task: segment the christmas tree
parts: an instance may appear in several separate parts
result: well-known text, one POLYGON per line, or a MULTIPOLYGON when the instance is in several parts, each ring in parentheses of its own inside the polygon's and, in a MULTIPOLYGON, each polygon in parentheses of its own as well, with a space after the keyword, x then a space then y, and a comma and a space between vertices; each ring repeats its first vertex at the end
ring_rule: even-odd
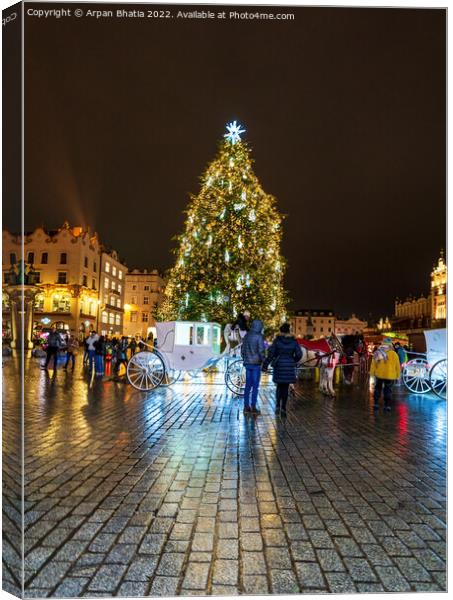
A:
POLYGON ((159 321, 182 320, 216 321, 223 324, 232 321, 239 312, 249 310, 253 318, 261 318, 267 328, 276 329, 285 317, 286 295, 282 287, 285 263, 280 253, 282 215, 277 211, 275 198, 265 193, 252 169, 251 151, 249 147, 240 137, 244 130, 235 121, 227 126, 227 133, 220 143, 217 156, 208 166, 201 179, 201 189, 198 195, 192 196, 188 207, 184 232, 177 238, 176 263, 169 273, 164 299, 156 314, 159 321))

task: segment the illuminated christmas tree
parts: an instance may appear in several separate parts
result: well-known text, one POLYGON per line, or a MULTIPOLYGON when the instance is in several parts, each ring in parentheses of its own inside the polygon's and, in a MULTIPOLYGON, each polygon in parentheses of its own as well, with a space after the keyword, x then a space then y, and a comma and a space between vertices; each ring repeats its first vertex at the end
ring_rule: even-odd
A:
POLYGON ((267 327, 274 329, 284 320, 286 296, 282 286, 285 262, 280 253, 282 217, 277 210, 275 198, 263 191, 253 170, 249 147, 240 137, 244 131, 235 121, 227 126, 227 132, 220 144, 217 156, 209 165, 201 179, 201 190, 197 196, 192 196, 188 207, 184 233, 177 238, 179 243, 176 252, 176 263, 169 273, 164 300, 157 313, 159 321, 180 320, 216 321, 222 323, 231 322, 240 311, 249 310, 253 318, 261 318, 267 327))

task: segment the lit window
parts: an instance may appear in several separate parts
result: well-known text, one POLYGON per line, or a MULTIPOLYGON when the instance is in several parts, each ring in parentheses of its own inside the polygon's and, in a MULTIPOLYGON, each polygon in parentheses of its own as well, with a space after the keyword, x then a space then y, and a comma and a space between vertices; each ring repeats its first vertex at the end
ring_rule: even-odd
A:
POLYGON ((114 290, 116 289, 116 282, 112 280, 111 285, 111 289, 114 290))
POLYGON ((133 304, 137 304, 137 296, 132 296, 131 299, 131 303, 133 304))
POLYGON ((118 292, 120 292, 121 294, 122 286, 119 282, 117 288, 118 292))
POLYGON ((108 316, 107 312, 103 311, 102 314, 102 319, 101 319, 103 323, 107 323, 108 321, 108 316))
POLYGON ((104 282, 104 288, 109 288, 109 278, 105 277, 104 282))
POLYGON ((113 307, 115 304, 115 298, 116 297, 112 296, 110 298, 110 303, 113 307))
POLYGON ((120 325, 121 319, 120 315, 118 314, 116 314, 115 317, 115 323, 116 325, 120 325))
POLYGON ((120 280, 121 279, 123 278, 123 273, 120 269, 118 272, 118 276, 120 280))
POLYGON ((131 312, 130 317, 130 321, 133 322, 137 322, 137 313, 138 315, 137 311, 133 311, 135 312, 131 312))
POLYGON ((121 301, 118 297, 117 300, 116 304, 118 308, 121 308, 121 301))
POLYGON ((52 299, 52 310, 56 312, 70 312, 70 301, 71 297, 66 294, 61 295, 59 294, 55 294, 52 299))
POLYGON ((115 316, 114 313, 109 313, 109 324, 114 324, 114 320, 115 316))
POLYGON ((105 264, 105 272, 109 273, 110 271, 110 264, 111 263, 107 262, 105 264))
POLYGON ((144 305, 148 305, 149 303, 149 296, 144 296, 143 299, 143 303, 144 305))
POLYGON ((116 266, 113 266, 112 269, 112 275, 116 277, 117 271, 116 266))
POLYGON ((34 310, 37 311, 42 311, 44 307, 44 294, 38 294, 35 296, 34 305, 34 310))

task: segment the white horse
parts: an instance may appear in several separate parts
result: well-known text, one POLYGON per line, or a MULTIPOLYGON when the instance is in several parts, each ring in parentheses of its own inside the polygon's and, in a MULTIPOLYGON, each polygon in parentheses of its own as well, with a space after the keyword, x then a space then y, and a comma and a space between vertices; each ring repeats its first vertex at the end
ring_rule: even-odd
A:
POLYGON ((333 385, 333 378, 335 369, 343 355, 343 350, 340 342, 334 335, 329 338, 325 338, 317 340, 298 340, 302 351, 302 357, 297 367, 316 367, 320 369, 320 373, 319 388, 322 393, 335 399, 335 393, 333 385))

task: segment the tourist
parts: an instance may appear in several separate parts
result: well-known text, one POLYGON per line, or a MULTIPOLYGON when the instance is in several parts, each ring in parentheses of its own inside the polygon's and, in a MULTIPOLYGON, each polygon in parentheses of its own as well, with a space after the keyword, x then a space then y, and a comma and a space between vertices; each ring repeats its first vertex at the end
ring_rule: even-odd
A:
POLYGON ((136 337, 132 337, 131 341, 129 345, 130 351, 130 357, 134 356, 137 346, 137 342, 135 338, 136 337))
POLYGON ((245 336, 241 348, 241 353, 246 373, 246 379, 244 395, 244 414, 260 414, 261 411, 257 408, 258 393, 261 371, 261 366, 263 362, 265 352, 263 331, 263 322, 257 319, 252 322, 250 329, 245 336))
MULTIPOLYGON (((398 341, 394 345, 394 349, 398 356, 399 361, 400 365, 400 371, 402 372, 404 366, 407 362, 408 360, 408 356, 406 351, 403 347, 398 341)), ((401 375, 400 377, 397 384, 397 386, 401 385, 401 375)))
POLYGON ((302 357, 302 352, 299 344, 295 338, 290 332, 290 327, 289 323, 284 323, 280 328, 280 334, 277 335, 269 349, 268 355, 263 364, 264 372, 270 364, 273 368, 273 380, 276 385, 276 407, 275 411, 277 414, 281 411, 281 416, 286 416, 286 408, 290 384, 296 383, 296 366, 302 357))
POLYGON ((41 368, 45 370, 48 370, 49 365, 52 358, 53 358, 53 366, 55 371, 57 368, 58 351, 62 347, 60 334, 57 331, 55 326, 53 326, 50 331, 47 338, 46 355, 47 353, 45 364, 41 368))
POLYGON ((66 360, 64 368, 66 371, 70 360, 72 360, 72 370, 75 366, 75 358, 78 352, 79 344, 78 340, 75 336, 73 330, 68 337, 67 341, 66 354, 66 360))
POLYGON ((95 352, 95 375, 100 376, 104 376, 104 363, 105 353, 106 347, 105 338, 102 334, 94 344, 95 352))
POLYGON ((96 331, 92 330, 86 341, 87 347, 89 369, 90 374, 92 371, 96 353, 95 348, 95 343, 98 341, 99 337, 96 332, 96 331))
POLYGON ((125 368, 127 369, 128 358, 127 357, 128 340, 126 336, 122 336, 121 340, 120 340, 116 346, 115 358, 116 358, 114 370, 115 375, 119 374, 121 364, 124 364, 125 368))
POLYGON ((379 407, 379 399, 383 388, 384 404, 384 410, 391 411, 390 405, 392 398, 392 389, 394 382, 398 380, 400 376, 400 364, 398 356, 393 349, 392 340, 386 337, 383 342, 373 354, 370 370, 370 376, 375 376, 374 399, 374 408, 376 411, 379 407))

